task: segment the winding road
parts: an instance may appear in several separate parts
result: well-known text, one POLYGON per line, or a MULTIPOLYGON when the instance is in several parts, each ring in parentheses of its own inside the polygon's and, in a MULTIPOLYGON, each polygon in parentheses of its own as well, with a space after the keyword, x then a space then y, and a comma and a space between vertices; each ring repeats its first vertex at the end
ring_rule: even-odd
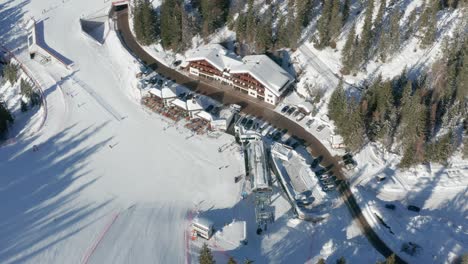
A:
MULTIPOLYGON (((132 54, 154 70, 159 73, 169 78, 174 80, 179 84, 183 85, 195 92, 209 96, 225 104, 238 104, 242 106, 242 112, 253 115, 266 121, 280 129, 287 128, 289 134, 294 135, 305 140, 305 145, 313 157, 323 156, 322 164, 326 166, 334 163, 334 172, 338 179, 343 180, 338 189, 353 218, 359 222, 362 230, 369 241, 383 256, 387 257, 394 253, 378 236, 367 221, 363 214, 354 197, 342 171, 342 167, 339 163, 339 157, 332 156, 325 146, 316 138, 301 126, 295 122, 275 111, 272 106, 260 101, 254 99, 233 90, 225 89, 221 89, 217 83, 210 83, 192 78, 162 64, 144 50, 136 41, 129 27, 128 14, 126 9, 116 13, 118 30, 122 43, 127 49, 132 54)), ((407 263, 397 256, 397 263, 407 263)))

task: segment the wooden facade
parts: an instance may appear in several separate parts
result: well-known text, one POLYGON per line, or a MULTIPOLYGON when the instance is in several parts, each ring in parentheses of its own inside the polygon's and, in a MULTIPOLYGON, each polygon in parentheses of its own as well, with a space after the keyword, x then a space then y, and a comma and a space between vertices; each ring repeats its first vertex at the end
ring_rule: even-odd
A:
POLYGON ((222 76, 222 72, 220 71, 215 67, 211 65, 208 61, 204 60, 200 60, 196 61, 193 61, 189 62, 189 69, 190 67, 198 69, 200 72, 206 75, 211 75, 222 76))
POLYGON ((258 97, 263 100, 265 95, 265 86, 252 76, 248 73, 237 73, 229 74, 229 70, 225 70, 222 72, 205 60, 199 60, 195 61, 190 61, 187 69, 193 68, 198 69, 199 73, 207 77, 219 79, 215 77, 223 78, 220 81, 236 87, 246 92, 249 90, 255 90, 258 97))

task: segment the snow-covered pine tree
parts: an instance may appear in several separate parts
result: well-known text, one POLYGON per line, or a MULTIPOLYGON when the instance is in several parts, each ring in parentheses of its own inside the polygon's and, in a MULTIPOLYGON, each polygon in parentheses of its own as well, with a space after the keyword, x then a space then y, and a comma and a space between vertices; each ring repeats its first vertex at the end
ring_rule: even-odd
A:
POLYGON ((214 264, 215 262, 215 261, 211 252, 211 251, 206 243, 204 243, 200 252, 199 259, 199 263, 202 264, 214 264))

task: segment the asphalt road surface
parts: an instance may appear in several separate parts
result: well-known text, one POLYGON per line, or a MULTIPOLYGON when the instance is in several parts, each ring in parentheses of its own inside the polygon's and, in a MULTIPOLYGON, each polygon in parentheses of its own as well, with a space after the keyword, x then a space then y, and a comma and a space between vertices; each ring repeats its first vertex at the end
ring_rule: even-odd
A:
MULTIPOLYGON (((323 156, 322 166, 327 166, 333 163, 333 170, 338 179, 343 181, 338 188, 341 196, 348 208, 353 218, 357 219, 360 224, 362 230, 369 241, 375 248, 379 252, 386 257, 390 256, 393 252, 378 236, 366 220, 351 191, 342 172, 342 166, 338 163, 339 157, 332 156, 325 146, 315 137, 300 125, 279 113, 275 112, 271 105, 230 89, 222 89, 219 84, 196 79, 183 74, 162 64, 146 52, 136 41, 129 28, 128 15, 127 10, 117 12, 117 25, 122 43, 133 55, 157 72, 171 79, 195 92, 209 96, 225 104, 237 104, 242 106, 242 112, 263 119, 279 129, 288 129, 288 134, 298 137, 304 140, 308 150, 314 157, 323 156)), ((397 256, 397 263, 406 263, 402 259, 397 256)))

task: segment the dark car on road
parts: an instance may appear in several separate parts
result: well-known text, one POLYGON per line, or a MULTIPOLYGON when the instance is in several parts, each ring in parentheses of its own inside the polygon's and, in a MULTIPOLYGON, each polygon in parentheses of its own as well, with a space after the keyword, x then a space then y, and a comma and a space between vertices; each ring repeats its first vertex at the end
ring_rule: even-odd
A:
POLYGON ((395 210, 396 208, 397 207, 393 204, 385 204, 385 208, 392 210, 395 210))
POLYGON ((420 212, 421 209, 419 207, 412 205, 408 205, 407 209, 411 211, 418 212, 420 212))
POLYGON ((320 156, 316 158, 316 160, 315 158, 311 164, 311 168, 313 169, 317 167, 323 159, 323 156, 320 156))
POLYGON ((288 105, 284 106, 281 110, 281 113, 286 113, 289 109, 290 107, 288 105))

